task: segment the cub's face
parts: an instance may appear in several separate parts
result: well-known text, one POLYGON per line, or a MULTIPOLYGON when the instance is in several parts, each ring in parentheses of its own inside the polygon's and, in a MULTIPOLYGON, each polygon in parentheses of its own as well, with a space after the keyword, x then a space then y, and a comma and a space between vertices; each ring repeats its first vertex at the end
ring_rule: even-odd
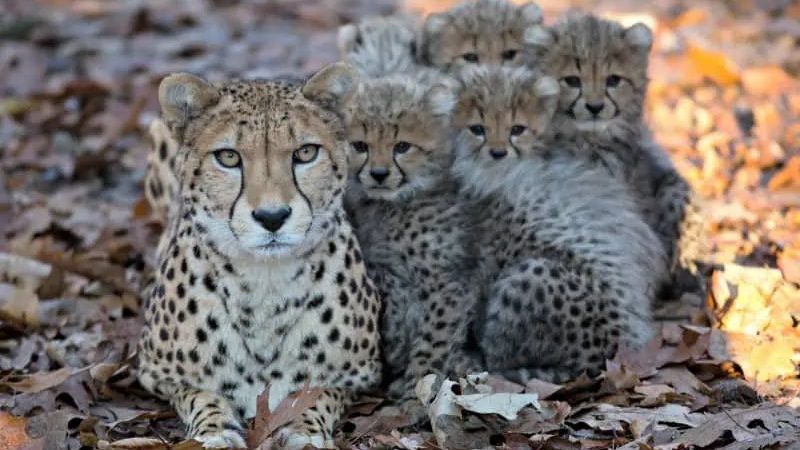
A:
POLYGON ((572 15, 550 30, 533 29, 526 33, 526 38, 536 53, 540 54, 539 63, 542 70, 559 80, 561 90, 557 118, 560 128, 585 132, 614 132, 640 122, 647 83, 648 55, 652 41, 650 30, 641 23, 626 29, 616 23, 602 20, 590 15, 572 15))
POLYGON ((346 110, 347 137, 350 143, 349 158, 351 183, 353 188, 361 188, 367 197, 375 199, 396 200, 429 187, 447 170, 452 158, 452 151, 447 142, 450 132, 449 115, 454 103, 451 85, 437 84, 428 87, 411 76, 398 75, 393 77, 363 82, 349 101, 346 110))
POLYGON ((422 55, 431 65, 448 70, 456 70, 462 67, 480 64, 490 65, 519 66, 524 64, 524 32, 529 27, 538 25, 542 20, 541 9, 532 2, 517 6, 505 0, 479 0, 460 5, 447 12, 432 15, 427 18, 423 28, 421 45, 422 55))
POLYGON ((293 255, 306 251, 318 243, 340 209, 342 192, 346 181, 346 145, 341 124, 337 116, 304 95, 302 88, 268 82, 242 82, 216 87, 188 75, 173 75, 162 82, 161 95, 165 118, 181 141, 186 160, 181 175, 184 212, 219 250, 232 256, 247 254, 259 258, 276 258, 293 255))
POLYGON ((482 67, 462 72, 459 78, 461 85, 455 116, 455 124, 458 129, 457 146, 457 158, 459 166, 466 164, 482 167, 504 164, 513 164, 514 160, 531 157, 539 150, 543 143, 543 137, 547 132, 557 99, 558 83, 552 78, 538 76, 525 69, 511 69, 482 67))

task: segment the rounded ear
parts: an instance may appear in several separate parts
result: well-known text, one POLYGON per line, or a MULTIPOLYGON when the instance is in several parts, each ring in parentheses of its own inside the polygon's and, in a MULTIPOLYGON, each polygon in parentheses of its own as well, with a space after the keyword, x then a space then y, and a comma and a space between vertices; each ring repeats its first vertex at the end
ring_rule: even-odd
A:
POLYGON ((338 31, 337 42, 340 56, 343 57, 352 52, 362 44, 362 39, 361 34, 357 26, 353 24, 346 24, 348 25, 341 26, 338 31))
POLYGON ((648 53, 652 47, 653 41, 653 37, 652 32, 648 26, 642 23, 637 23, 623 31, 623 37, 626 43, 635 49, 648 53))
POLYGON ((540 25, 534 25, 529 27, 524 31, 523 38, 524 44, 529 47, 538 52, 542 52, 556 43, 557 39, 557 36, 554 30, 540 25))
POLYGON ((446 26, 448 22, 448 17, 445 11, 444 13, 434 13, 429 15, 425 20, 422 29, 423 32, 426 37, 435 36, 441 33, 446 26))
POLYGON ((558 98, 560 90, 559 84, 556 78, 548 76, 541 76, 535 81, 533 90, 542 108, 547 111, 548 115, 554 114, 558 103, 558 98))
POLYGON ((159 87, 159 101, 162 112, 162 116, 168 127, 177 137, 182 134, 178 131, 185 127, 191 119, 195 117, 206 108, 216 103, 219 99, 219 92, 214 86, 199 77, 186 73, 170 74, 162 80, 159 87))
POLYGON ((358 75, 355 69, 343 62, 337 62, 324 67, 313 75, 303 86, 301 90, 302 95, 311 101, 318 104, 324 108, 339 111, 343 105, 353 92, 358 80, 358 75))
POLYGON ((541 8, 536 4, 532 2, 529 2, 519 6, 517 11, 519 15, 522 19, 524 25, 527 26, 534 25, 542 23, 543 19, 541 8))
POLYGON ((451 115, 457 102, 454 82, 443 82, 445 81, 434 84, 426 93, 425 98, 427 105, 435 116, 447 116, 451 115))

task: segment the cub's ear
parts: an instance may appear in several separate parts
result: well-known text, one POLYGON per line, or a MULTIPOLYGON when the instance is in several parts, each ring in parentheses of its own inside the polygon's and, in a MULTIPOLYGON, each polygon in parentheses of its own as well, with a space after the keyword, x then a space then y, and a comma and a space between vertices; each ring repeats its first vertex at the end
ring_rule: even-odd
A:
POLYGON ((302 95, 311 101, 318 104, 324 108, 340 112, 344 104, 353 92, 357 84, 358 78, 358 72, 351 66, 343 62, 337 62, 324 67, 312 76, 304 85, 301 90, 302 95))
POLYGON ((357 48, 363 43, 361 34, 357 26, 353 24, 347 24, 340 27, 338 31, 337 42, 340 55, 343 58, 357 48))
POLYGON ((648 26, 642 23, 637 23, 623 31, 623 37, 626 43, 634 49, 641 51, 648 54, 653 44, 653 37, 652 32, 648 26))
POLYGON ((531 49, 537 54, 542 54, 545 52, 557 42, 557 35, 555 31, 547 27, 539 25, 533 25, 526 29, 523 35, 523 41, 526 46, 531 49))
POLYGON ((433 64, 433 55, 437 53, 437 49, 440 36, 449 23, 449 17, 446 12, 431 14, 426 18, 419 33, 419 37, 417 47, 418 58, 424 63, 429 64, 433 64))
POLYGON ((534 83, 533 90, 538 100, 539 106, 541 109, 547 112, 548 116, 552 116, 555 112, 558 102, 560 89, 558 81, 554 77, 546 76, 540 76, 534 83))
POLYGON ((425 101, 429 109, 434 116, 448 117, 452 114, 457 102, 456 89, 455 81, 442 80, 429 88, 425 96, 425 101))
POLYGON ((529 26, 538 24, 542 23, 543 19, 541 8, 536 4, 532 2, 528 2, 519 6, 517 11, 522 20, 523 26, 529 26))
POLYGON ((191 120, 199 115, 203 110, 216 103, 219 99, 219 91, 215 87, 199 77, 186 73, 170 74, 162 80, 159 87, 159 100, 162 112, 162 116, 168 127, 173 133, 177 139, 182 139, 182 131, 191 120))

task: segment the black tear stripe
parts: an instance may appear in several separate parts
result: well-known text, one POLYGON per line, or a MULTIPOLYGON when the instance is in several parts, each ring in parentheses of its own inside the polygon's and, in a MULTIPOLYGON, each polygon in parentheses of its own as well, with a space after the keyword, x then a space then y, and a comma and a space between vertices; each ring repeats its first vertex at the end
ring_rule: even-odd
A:
POLYGON ((621 111, 618 104, 617 103, 610 93, 607 87, 605 90, 605 94, 606 96, 611 102, 614 106, 615 110, 614 113, 613 118, 615 118, 619 115, 621 111))
MULTIPOLYGON (((314 209, 309 199, 300 187, 296 177, 295 166, 293 162, 291 171, 293 183, 296 189, 308 206, 310 211, 310 215, 312 219, 309 224, 306 230, 306 234, 308 232, 313 224, 314 209)), ((333 163, 332 158, 331 160, 330 152, 326 152, 328 156, 330 162, 333 163)))
POLYGON ((228 224, 229 228, 234 236, 237 240, 240 238, 232 226, 232 220, 235 208, 243 192, 245 184, 245 174, 243 161, 240 166, 240 183, 239 190, 236 197, 232 203, 229 212, 229 217, 228 224))
POLYGON ((366 156, 363 164, 357 169, 356 174, 356 178, 357 180, 362 171, 367 165, 369 161, 369 157, 370 155, 369 148, 366 153, 366 156))
POLYGON ((580 87, 577 94, 573 101, 569 104, 568 110, 569 114, 574 118, 576 118, 575 114, 574 109, 577 103, 583 95, 582 91, 582 87, 580 87))
POLYGON ((401 175, 401 180, 399 184, 398 183, 398 187, 403 185, 407 182, 406 177, 406 175, 402 168, 396 159, 396 156, 393 151, 392 158, 393 162, 398 171, 401 175))

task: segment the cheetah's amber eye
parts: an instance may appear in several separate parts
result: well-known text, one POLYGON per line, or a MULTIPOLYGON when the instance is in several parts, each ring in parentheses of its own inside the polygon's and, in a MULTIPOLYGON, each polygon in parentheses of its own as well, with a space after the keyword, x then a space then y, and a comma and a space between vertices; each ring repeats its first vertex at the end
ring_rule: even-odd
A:
POLYGON ((359 153, 365 153, 367 152, 369 148, 367 144, 365 142, 361 141, 356 141, 351 143, 352 146, 355 151, 359 153))
POLYGON ((526 127, 522 125, 513 125, 510 130, 510 134, 513 136, 518 136, 522 134, 525 131, 526 127))
POLYGON ((580 88, 582 84, 580 78, 576 76, 568 76, 563 78, 563 80, 569 87, 576 88, 580 88))
POLYGON ((478 124, 474 124, 476 125, 470 125, 468 128, 470 132, 476 136, 484 136, 485 134, 485 129, 482 125, 478 124))
POLYGON ((474 53, 466 53, 462 55, 461 54, 461 58, 468 62, 473 63, 477 63, 479 62, 479 58, 478 54, 474 53))
POLYGON ((293 152, 292 159, 294 163, 304 164, 312 162, 316 159, 320 149, 320 145, 314 144, 306 144, 301 147, 293 152))
POLYGON ((395 144, 393 150, 396 154, 401 154, 405 153, 410 149, 411 145, 410 143, 404 141, 400 141, 395 144))
POLYGON ((516 56, 518 52, 518 51, 514 49, 510 49, 503 52, 502 52, 501 56, 504 61, 508 61, 513 60, 516 56))
POLYGON ((606 82, 606 86, 612 88, 618 86, 621 81, 621 77, 617 75, 611 75, 607 77, 606 82))
POLYGON ((227 149, 220 149, 213 152, 215 158, 219 164, 226 168, 233 168, 237 167, 241 165, 241 157, 239 153, 235 150, 225 148, 227 149))

